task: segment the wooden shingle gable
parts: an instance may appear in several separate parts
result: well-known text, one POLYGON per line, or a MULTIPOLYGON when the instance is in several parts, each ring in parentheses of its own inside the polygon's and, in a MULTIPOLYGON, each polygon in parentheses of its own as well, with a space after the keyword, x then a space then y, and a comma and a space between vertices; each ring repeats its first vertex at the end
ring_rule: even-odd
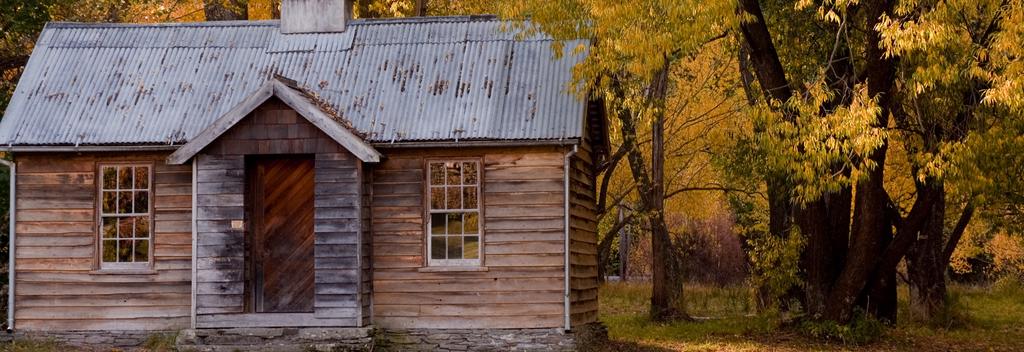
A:
POLYGON ((370 162, 375 163, 381 160, 382 154, 328 113, 323 110, 304 94, 281 79, 276 77, 269 80, 255 92, 215 121, 198 135, 167 158, 167 164, 180 165, 185 163, 196 155, 241 121, 258 107, 272 97, 276 97, 293 109, 301 116, 314 125, 363 162, 370 162))

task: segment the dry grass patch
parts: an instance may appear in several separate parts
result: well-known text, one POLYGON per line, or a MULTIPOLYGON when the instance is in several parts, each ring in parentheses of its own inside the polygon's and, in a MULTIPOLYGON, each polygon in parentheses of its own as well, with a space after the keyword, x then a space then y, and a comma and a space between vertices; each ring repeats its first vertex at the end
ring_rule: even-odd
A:
MULTIPOLYGON (((608 326, 611 343, 599 350, 608 351, 910 351, 921 352, 944 351, 1024 351, 1024 289, 1019 284, 988 287, 952 286, 951 291, 959 311, 954 316, 963 320, 945 327, 901 319, 899 326, 888 330, 876 341, 862 345, 820 341, 780 325, 781 318, 777 315, 754 314, 751 289, 743 286, 729 287, 691 286, 686 288, 687 308, 697 321, 666 324, 653 323, 646 318, 650 287, 640 284, 611 283, 601 287, 601 319, 608 326)), ((901 317, 906 317, 906 289, 900 291, 901 305, 901 317)))

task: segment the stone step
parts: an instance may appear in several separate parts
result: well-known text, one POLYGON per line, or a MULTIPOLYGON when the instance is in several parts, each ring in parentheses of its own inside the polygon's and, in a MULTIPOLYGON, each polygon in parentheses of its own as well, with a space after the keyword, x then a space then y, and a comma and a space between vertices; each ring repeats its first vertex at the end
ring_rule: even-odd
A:
POLYGON ((337 344, 326 343, 324 344, 278 344, 256 345, 197 345, 193 346, 185 345, 181 345, 177 346, 178 351, 211 352, 279 352, 326 352, 367 351, 371 350, 369 346, 365 348, 358 348, 348 344, 341 343, 337 344))
POLYGON ((230 329, 199 329, 182 331, 177 338, 176 344, 181 351, 207 351, 211 352, 234 351, 363 351, 372 349, 374 332, 374 328, 234 328, 230 329))

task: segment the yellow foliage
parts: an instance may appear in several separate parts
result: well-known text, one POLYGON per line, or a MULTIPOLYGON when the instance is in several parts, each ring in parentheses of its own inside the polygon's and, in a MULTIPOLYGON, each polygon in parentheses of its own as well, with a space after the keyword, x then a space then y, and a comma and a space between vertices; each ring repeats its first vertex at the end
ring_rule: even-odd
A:
POLYGON ((1013 236, 1005 232, 1001 232, 996 234, 988 244, 987 249, 992 255, 993 272, 1003 272, 1024 273, 1024 239, 1017 236, 1013 236))

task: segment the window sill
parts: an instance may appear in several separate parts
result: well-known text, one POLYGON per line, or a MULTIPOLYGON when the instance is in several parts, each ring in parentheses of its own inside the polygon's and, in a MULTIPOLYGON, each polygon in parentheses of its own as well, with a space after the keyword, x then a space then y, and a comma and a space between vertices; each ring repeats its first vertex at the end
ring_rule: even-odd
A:
POLYGON ((430 266, 428 267, 424 267, 418 268, 418 272, 430 273, 435 272, 485 272, 489 271, 488 267, 480 266, 473 266, 469 267, 465 266, 430 266))
POLYGON ((109 268, 107 269, 103 269, 93 270, 88 273, 91 275, 157 275, 158 271, 151 269, 135 269, 109 268))

